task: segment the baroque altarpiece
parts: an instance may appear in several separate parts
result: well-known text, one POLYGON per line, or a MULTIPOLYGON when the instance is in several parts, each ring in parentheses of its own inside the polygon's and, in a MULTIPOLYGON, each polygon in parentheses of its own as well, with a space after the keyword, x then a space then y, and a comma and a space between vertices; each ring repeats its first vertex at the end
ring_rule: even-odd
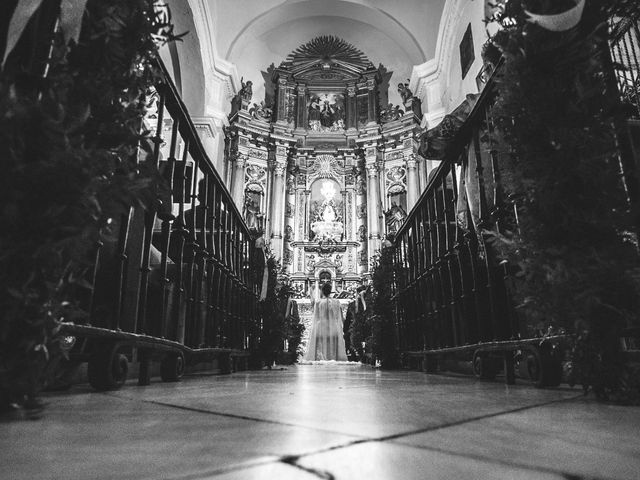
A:
POLYGON ((394 106, 387 102, 390 74, 381 64, 378 68, 359 50, 338 38, 323 36, 314 39, 292 52, 278 67, 272 65, 265 73, 265 98, 253 102, 251 82, 243 82, 243 88, 233 101, 226 141, 227 180, 233 195, 250 228, 265 236, 299 298, 305 298, 314 286, 329 280, 339 298, 353 298, 357 287, 368 280, 370 259, 389 235, 395 231, 418 198, 424 175, 424 163, 417 154, 421 115, 419 101, 412 96, 405 83, 397 85, 404 105, 394 106))

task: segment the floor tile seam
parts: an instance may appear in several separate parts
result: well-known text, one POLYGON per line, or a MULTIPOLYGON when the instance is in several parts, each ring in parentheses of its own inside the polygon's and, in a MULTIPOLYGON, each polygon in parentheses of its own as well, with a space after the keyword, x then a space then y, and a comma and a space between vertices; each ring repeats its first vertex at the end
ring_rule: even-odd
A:
POLYGON ((322 470, 301 465, 298 461, 301 457, 299 456, 293 456, 289 457, 282 457, 279 462, 290 466, 306 472, 317 477, 322 480, 335 480, 336 477, 330 472, 327 470, 322 470))
POLYGON ((436 425, 406 432, 382 436, 366 438, 359 438, 341 445, 337 445, 302 454, 297 457, 298 458, 324 453, 354 446, 360 444, 378 442, 389 442, 395 445, 401 445, 406 446, 406 444, 398 442, 392 442, 393 440, 404 437, 423 433, 427 433, 454 426, 458 426, 488 418, 492 418, 507 414, 540 407, 553 404, 565 402, 569 400, 573 400, 580 397, 572 397, 526 406, 520 407, 506 411, 496 412, 492 414, 486 414, 481 416, 449 423, 442 425, 436 425))
POLYGON ((354 438, 360 440, 365 439, 360 435, 356 435, 339 431, 314 427, 302 424, 292 423, 254 417, 243 415, 215 411, 201 408, 178 405, 166 402, 151 400, 115 395, 108 395, 123 400, 138 401, 171 408, 197 413, 249 421, 260 423, 304 429, 324 433, 354 438))
MULTIPOLYGON (((537 472, 547 473, 557 475, 563 478, 578 479, 583 479, 582 474, 575 473, 543 466, 536 466, 529 464, 519 462, 502 460, 479 454, 463 453, 452 450, 429 446, 411 444, 395 441, 389 442, 381 442, 420 450, 449 455, 462 458, 485 462, 485 463, 501 465, 507 467, 515 468, 537 472)), ((588 480, 627 480, 618 477, 602 476, 596 477, 590 474, 588 476, 588 480)))
POLYGON ((555 404, 568 402, 584 397, 580 393, 579 395, 537 403, 486 414, 460 420, 453 421, 438 425, 435 425, 410 431, 375 438, 376 441, 388 441, 408 436, 435 431, 458 426, 511 414, 533 409, 555 404))
POLYGON ((166 480, 205 480, 217 476, 249 469, 252 468, 281 463, 283 457, 279 456, 273 456, 273 458, 249 461, 245 463, 231 465, 210 470, 199 472, 174 475, 165 479, 166 480))

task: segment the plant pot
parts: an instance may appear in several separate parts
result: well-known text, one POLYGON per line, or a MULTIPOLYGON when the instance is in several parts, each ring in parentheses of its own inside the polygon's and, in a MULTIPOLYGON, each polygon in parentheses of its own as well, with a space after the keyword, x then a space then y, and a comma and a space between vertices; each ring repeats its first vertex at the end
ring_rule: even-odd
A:
POLYGON ((585 0, 577 0, 574 7, 564 12, 551 15, 537 14, 524 10, 528 17, 527 21, 536 24, 549 31, 560 32, 569 30, 575 27, 581 20, 585 4, 585 0))

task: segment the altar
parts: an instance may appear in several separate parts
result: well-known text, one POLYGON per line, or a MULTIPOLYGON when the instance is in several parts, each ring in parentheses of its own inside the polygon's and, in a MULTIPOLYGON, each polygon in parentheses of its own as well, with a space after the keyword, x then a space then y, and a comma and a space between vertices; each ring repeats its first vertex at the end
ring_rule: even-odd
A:
POLYGON ((380 248, 383 240, 396 229, 419 194, 421 169, 424 165, 417 153, 420 116, 420 103, 402 83, 404 107, 388 105, 389 72, 381 65, 377 67, 360 50, 336 37, 324 36, 312 39, 294 51, 278 66, 271 65, 264 73, 266 97, 253 104, 249 84, 243 84, 243 94, 234 99, 226 140, 227 164, 226 178, 238 205, 256 235, 263 235, 272 251, 281 262, 282 273, 293 288, 296 296, 302 303, 320 283, 331 282, 334 295, 347 303, 361 284, 368 282, 371 259, 380 248), (384 218, 394 218, 394 224, 384 218))

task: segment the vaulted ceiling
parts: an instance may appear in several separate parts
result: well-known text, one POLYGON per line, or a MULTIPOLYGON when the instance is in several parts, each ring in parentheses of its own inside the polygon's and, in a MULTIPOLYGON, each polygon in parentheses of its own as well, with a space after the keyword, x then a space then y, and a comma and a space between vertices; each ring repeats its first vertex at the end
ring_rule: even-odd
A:
MULTIPOLYGON (((434 58, 439 25, 445 0, 208 0, 213 19, 217 53, 226 60, 236 65, 239 74, 254 84, 254 101, 259 101, 264 95, 262 71, 266 70, 271 63, 278 65, 296 48, 319 35, 333 35, 343 39, 361 51, 376 65, 380 63, 393 72, 392 85, 409 78, 413 66, 434 58)), ((391 100, 397 103, 395 88, 391 88, 391 100)))

